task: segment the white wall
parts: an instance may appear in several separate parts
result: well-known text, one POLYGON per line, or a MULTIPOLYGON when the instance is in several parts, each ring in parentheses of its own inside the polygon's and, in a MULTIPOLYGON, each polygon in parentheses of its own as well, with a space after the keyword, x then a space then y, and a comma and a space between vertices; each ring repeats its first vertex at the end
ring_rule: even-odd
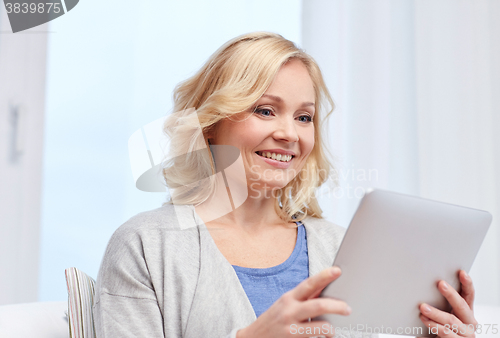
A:
POLYGON ((39 256, 39 239, 41 178, 43 148, 46 52, 47 26, 43 25, 35 28, 29 33, 12 33, 3 4, 0 8, 0 305, 5 304, 36 301, 38 296, 39 256))

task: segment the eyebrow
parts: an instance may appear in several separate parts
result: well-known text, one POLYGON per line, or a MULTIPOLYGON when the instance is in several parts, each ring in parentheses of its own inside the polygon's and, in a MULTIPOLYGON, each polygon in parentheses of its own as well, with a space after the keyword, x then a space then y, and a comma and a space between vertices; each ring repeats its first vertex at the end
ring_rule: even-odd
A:
MULTIPOLYGON (((283 101, 283 99, 277 96, 266 94, 265 94, 261 97, 266 97, 280 103, 284 102, 283 101)), ((312 102, 304 102, 302 105, 302 107, 310 106, 314 106, 316 105, 312 102)))

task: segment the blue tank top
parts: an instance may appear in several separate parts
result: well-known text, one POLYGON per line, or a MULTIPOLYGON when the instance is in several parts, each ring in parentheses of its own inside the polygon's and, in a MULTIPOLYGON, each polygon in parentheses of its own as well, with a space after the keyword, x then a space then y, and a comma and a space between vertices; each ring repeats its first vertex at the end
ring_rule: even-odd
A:
POLYGON ((309 277, 308 255, 306 233, 304 226, 301 222, 298 222, 298 229, 296 245, 290 257, 284 262, 276 266, 268 268, 249 268, 232 265, 248 297, 257 317, 267 310, 272 304, 286 292, 294 288, 305 279, 309 277))

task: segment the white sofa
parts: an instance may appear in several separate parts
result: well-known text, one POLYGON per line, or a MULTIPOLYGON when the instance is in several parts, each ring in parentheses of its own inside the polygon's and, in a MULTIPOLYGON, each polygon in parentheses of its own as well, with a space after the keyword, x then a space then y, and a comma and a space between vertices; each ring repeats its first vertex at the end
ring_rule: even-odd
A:
POLYGON ((8 305, 0 306, 0 338, 69 338, 69 327, 66 314, 68 307, 66 302, 39 302, 32 303, 8 305))

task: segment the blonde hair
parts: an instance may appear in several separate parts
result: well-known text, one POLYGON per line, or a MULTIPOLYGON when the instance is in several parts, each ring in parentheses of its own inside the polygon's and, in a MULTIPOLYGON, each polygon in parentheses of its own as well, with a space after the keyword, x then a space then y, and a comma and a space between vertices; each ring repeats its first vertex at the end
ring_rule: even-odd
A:
POLYGON ((276 193, 275 209, 280 218, 288 222, 302 220, 306 215, 321 218, 322 211, 315 196, 316 189, 324 183, 333 167, 326 157, 327 150, 321 135, 322 118, 319 114, 326 110, 326 118, 334 108, 333 101, 324 82, 320 69, 313 58, 300 49, 292 42, 277 34, 265 32, 257 32, 240 36, 226 43, 213 54, 202 68, 193 76, 177 85, 174 92, 174 108, 175 118, 168 118, 163 128, 173 142, 171 148, 183 156, 164 162, 163 174, 168 186, 177 188, 172 196, 176 204, 192 204, 197 205, 205 201, 214 191, 214 180, 215 166, 205 136, 214 131, 218 122, 235 114, 248 110, 264 94, 283 65, 293 59, 298 59, 306 66, 314 86, 316 115, 313 121, 315 128, 315 144, 302 170, 284 187, 276 193), (187 118, 195 110, 202 130, 187 118), (203 184, 192 183, 203 180, 203 184), (197 150, 205 146, 205 151, 197 150))

